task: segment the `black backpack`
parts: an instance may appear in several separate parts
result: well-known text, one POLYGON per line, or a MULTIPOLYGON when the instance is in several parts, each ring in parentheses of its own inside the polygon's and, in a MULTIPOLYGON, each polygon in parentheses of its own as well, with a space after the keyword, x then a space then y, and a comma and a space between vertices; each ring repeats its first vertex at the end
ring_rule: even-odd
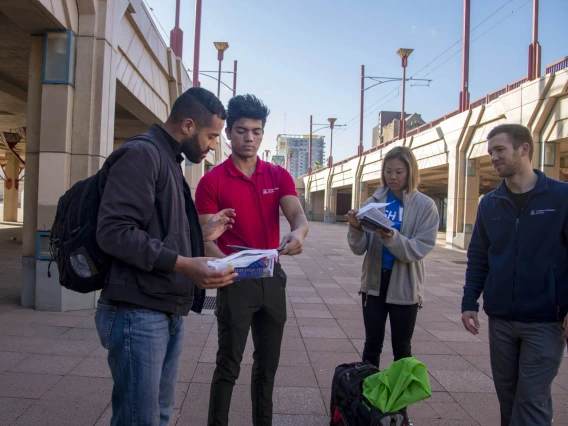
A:
MULTIPOLYGON (((101 250, 96 240, 96 232, 98 212, 104 187, 101 177, 101 170, 94 175, 73 185, 58 201, 55 219, 50 232, 50 250, 52 258, 56 262, 59 273, 59 281, 61 285, 73 291, 87 293, 102 289, 110 268, 112 258, 101 250)), ((49 266, 47 275, 51 277, 49 266)))
MULTIPOLYGON (((94 175, 76 183, 59 199, 53 224, 50 233, 50 246, 51 260, 55 260, 59 274, 59 282, 64 288, 81 293, 88 293, 103 289, 104 284, 112 263, 112 257, 101 250, 97 242, 96 235, 98 213, 109 169, 124 153, 121 149, 112 152, 99 171, 94 175)), ((144 133, 129 139, 125 143, 134 139, 150 143, 157 147, 157 142, 144 133)), ((51 277, 50 271, 51 261, 48 267, 48 277, 51 277)))
MULTIPOLYGON (((104 284, 112 263, 112 257, 103 252, 97 243, 96 234, 98 213, 108 171, 112 164, 124 153, 120 150, 112 152, 99 171, 94 175, 73 185, 58 201, 55 219, 50 232, 50 247, 51 259, 48 268, 48 277, 51 277, 50 271, 51 261, 55 260, 59 274, 59 282, 64 287, 80 293, 87 293, 103 289, 104 284)), ((201 229, 194 204, 192 200, 189 187, 184 179, 183 183, 189 195, 189 199, 186 198, 186 207, 190 228, 192 254, 195 258, 204 256, 204 250, 201 229)), ((196 288, 194 292, 194 298, 191 310, 197 313, 201 313, 204 303, 206 294, 205 290, 196 288)), ((127 142, 133 139, 150 143, 159 148, 159 143, 146 133, 127 140, 127 142)))
POLYGON ((409 426, 409 421, 405 410, 389 413, 383 413, 371 404, 363 394, 362 389, 363 380, 368 376, 380 372, 377 368, 371 364, 366 362, 358 362, 349 364, 342 364, 337 367, 333 376, 330 410, 331 417, 330 426, 409 426))

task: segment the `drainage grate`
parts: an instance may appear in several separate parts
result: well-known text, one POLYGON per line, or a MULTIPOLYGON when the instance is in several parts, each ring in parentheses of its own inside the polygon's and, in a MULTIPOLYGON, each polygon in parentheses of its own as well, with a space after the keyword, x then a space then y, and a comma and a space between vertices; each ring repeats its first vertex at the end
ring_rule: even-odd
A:
POLYGON ((204 302, 203 309, 211 310, 215 310, 216 308, 216 297, 214 296, 206 296, 204 302))

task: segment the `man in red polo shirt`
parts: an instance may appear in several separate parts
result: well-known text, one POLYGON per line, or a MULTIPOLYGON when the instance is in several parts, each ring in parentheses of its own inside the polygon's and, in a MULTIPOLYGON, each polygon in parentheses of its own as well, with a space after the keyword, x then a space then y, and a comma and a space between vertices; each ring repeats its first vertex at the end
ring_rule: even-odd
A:
MULTIPOLYGON (((293 179, 285 169, 260 160, 257 155, 263 137, 266 120, 269 113, 268 108, 253 95, 238 95, 229 101, 226 133, 232 147, 232 156, 203 177, 197 188, 195 198, 201 224, 205 223, 216 213, 226 208, 234 208, 236 215, 234 226, 226 231, 215 243, 205 243, 206 256, 224 257, 234 252, 228 245, 236 245, 259 249, 282 249, 279 255, 295 255, 302 252, 303 241, 308 231, 308 223, 296 193, 293 179), (280 242, 279 207, 283 211, 292 229, 280 242)), ((208 426, 228 426, 228 417, 233 387, 239 375, 241 362, 250 328, 255 348, 251 382, 252 414, 254 426, 268 426, 272 424, 272 399, 274 380, 279 361, 281 344, 286 318, 286 276, 278 262, 271 278, 241 280, 220 290, 217 295, 218 347, 216 366, 211 387, 208 426)))

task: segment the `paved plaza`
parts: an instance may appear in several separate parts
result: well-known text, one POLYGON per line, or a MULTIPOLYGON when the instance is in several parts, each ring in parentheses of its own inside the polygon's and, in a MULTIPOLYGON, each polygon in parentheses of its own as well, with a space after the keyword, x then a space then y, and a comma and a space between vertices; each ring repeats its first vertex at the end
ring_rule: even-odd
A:
MULTIPOLYGON (((12 225, 0 225, 0 425, 29 426, 108 425, 110 417, 109 405, 112 383, 106 361, 106 352, 99 344, 93 321, 94 310, 59 313, 36 312, 19 306, 21 227, 12 225)), ((331 381, 334 369, 338 364, 359 360, 363 345, 364 333, 358 289, 362 258, 351 254, 346 242, 346 224, 312 223, 303 255, 281 261, 288 275, 288 318, 274 396, 274 426, 325 426, 329 424, 328 416, 331 381)), ((414 355, 428 366, 433 394, 431 399, 414 405, 408 410, 415 425, 499 425, 498 405, 491 377, 489 359, 486 317, 481 313, 482 331, 478 337, 468 334, 461 325, 460 305, 465 265, 465 253, 444 249, 444 237, 440 234, 439 245, 427 259, 426 301, 419 315, 412 346, 414 355)), ((206 424, 210 382, 213 374, 217 341, 215 316, 208 315, 189 315, 186 324, 186 334, 178 381, 175 410, 171 424, 181 426, 201 426, 206 424)), ((252 359, 252 343, 249 339, 238 383, 234 390, 230 426, 251 426, 250 378, 252 359)), ((568 362, 564 363, 553 387, 555 410, 554 426, 568 425, 568 362)), ((387 340, 382 368, 392 362, 391 348, 387 340)))

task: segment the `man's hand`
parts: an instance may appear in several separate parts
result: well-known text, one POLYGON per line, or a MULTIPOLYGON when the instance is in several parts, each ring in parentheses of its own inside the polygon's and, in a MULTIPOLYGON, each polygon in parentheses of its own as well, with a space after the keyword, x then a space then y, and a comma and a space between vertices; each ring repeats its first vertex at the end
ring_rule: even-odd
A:
POLYGON ((478 335, 480 326, 478 319, 478 313, 474 311, 464 311, 462 314, 462 322, 467 331, 468 331, 474 335, 478 335))
POLYGON ((294 255, 301 254, 303 250, 303 236, 298 232, 294 231, 287 234, 283 238, 278 249, 283 249, 278 255, 288 255, 292 256, 294 255))
POLYGON ((563 324, 564 334, 563 332, 562 338, 564 339, 568 339, 568 314, 567 314, 564 319, 563 324))
POLYGON ((232 224, 234 224, 234 218, 236 214, 233 208, 229 208, 223 210, 212 216, 210 220, 203 225, 202 228, 203 238, 204 242, 211 242, 215 240, 220 236, 227 230, 232 228, 232 224))
POLYGON ((199 257, 201 258, 190 258, 179 256, 177 261, 174 267, 174 271, 188 276, 195 285, 202 289, 213 289, 225 286, 231 284, 238 274, 234 272, 234 268, 230 268, 223 270, 215 270, 207 265, 207 261, 212 261, 216 258, 199 257))
POLYGON ((361 227, 361 223, 360 222, 355 216, 358 212, 360 210, 356 209, 353 209, 348 211, 348 212, 345 216, 349 225, 350 225, 355 228, 359 228, 361 227))

